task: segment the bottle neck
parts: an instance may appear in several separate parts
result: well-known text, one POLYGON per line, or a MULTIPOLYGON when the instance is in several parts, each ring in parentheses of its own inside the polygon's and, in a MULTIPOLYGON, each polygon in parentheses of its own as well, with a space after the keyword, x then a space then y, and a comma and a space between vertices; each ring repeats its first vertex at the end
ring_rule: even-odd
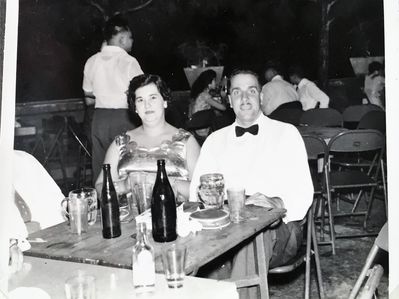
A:
POLYGON ((137 242, 141 244, 145 244, 148 243, 147 234, 147 230, 142 228, 140 228, 137 232, 137 242))
POLYGON ((167 175, 165 167, 165 163, 163 162, 159 162, 158 165, 157 175, 157 179, 159 179, 163 180, 167 179, 167 175))

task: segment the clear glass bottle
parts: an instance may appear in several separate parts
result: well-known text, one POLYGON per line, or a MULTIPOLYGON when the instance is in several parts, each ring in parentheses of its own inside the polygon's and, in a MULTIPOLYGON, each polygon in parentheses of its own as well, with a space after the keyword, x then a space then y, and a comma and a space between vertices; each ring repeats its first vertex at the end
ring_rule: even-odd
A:
POLYGON ((153 292, 155 289, 155 271, 154 254, 154 250, 152 246, 149 242, 147 236, 147 230, 146 223, 140 221, 137 225, 137 239, 136 243, 133 248, 132 262, 132 266, 133 282, 135 292, 138 293, 153 292))
POLYGON ((155 242, 168 242, 173 241, 177 238, 176 227, 176 219, 177 217, 175 195, 168 179, 165 167, 165 160, 161 159, 157 161, 157 167, 158 167, 156 180, 154 184, 151 204, 152 232, 153 238, 155 242))

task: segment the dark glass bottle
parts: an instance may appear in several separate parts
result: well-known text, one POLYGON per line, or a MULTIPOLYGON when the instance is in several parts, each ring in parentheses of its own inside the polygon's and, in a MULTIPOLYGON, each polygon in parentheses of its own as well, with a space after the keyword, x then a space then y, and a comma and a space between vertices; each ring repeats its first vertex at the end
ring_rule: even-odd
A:
POLYGON ((152 225, 152 232, 154 241, 159 242, 167 242, 175 240, 177 238, 176 229, 176 205, 174 193, 168 179, 165 167, 165 160, 157 160, 157 175, 153 190, 151 203, 152 225))
POLYGON ((103 232, 103 237, 107 239, 118 237, 121 235, 120 216, 119 211, 119 207, 117 195, 112 179, 109 164, 103 164, 103 185, 101 195, 101 211, 103 232))

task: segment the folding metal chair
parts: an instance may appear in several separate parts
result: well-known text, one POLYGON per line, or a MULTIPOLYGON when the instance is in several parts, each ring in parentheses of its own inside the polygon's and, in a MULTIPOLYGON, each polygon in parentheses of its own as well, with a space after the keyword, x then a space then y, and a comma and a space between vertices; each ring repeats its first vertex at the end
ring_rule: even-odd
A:
POLYGON ((361 293, 359 298, 364 299, 372 297, 375 291, 378 286, 380 279, 383 273, 383 269, 381 265, 377 265, 371 268, 375 258, 380 249, 384 250, 388 252, 388 226, 386 222, 377 237, 367 257, 366 261, 358 278, 350 294, 349 299, 354 299, 357 295, 366 276, 369 276, 369 278, 361 293))
POLYGON ((327 127, 342 127, 343 123, 343 119, 342 114, 338 111, 332 108, 326 108, 322 109, 318 108, 319 109, 312 109, 304 111, 300 119, 300 125, 326 126, 327 127))
POLYGON ((374 110, 375 111, 370 111, 363 115, 358 124, 357 129, 374 129, 379 131, 384 134, 385 134, 386 130, 386 118, 385 113, 384 111, 374 110))
MULTIPOLYGON (((368 219, 374 198, 374 193, 378 183, 377 177, 382 163, 382 156, 385 144, 385 138, 378 130, 349 130, 339 134, 331 139, 328 144, 328 151, 327 153, 329 158, 326 169, 328 169, 327 184, 330 188, 329 192, 331 193, 344 191, 348 192, 359 191, 356 199, 352 201, 353 205, 352 210, 348 213, 335 214, 334 217, 345 216, 364 216, 363 228, 366 228, 368 219), (369 153, 374 155, 373 163, 365 169, 354 167, 352 158, 346 167, 343 167, 342 161, 347 153, 369 153), (363 194, 369 189, 370 193, 367 197, 367 210, 359 212, 356 211, 363 194), (334 165, 334 159, 339 157, 340 166, 334 165)), ((337 236, 335 238, 349 237, 344 235, 337 236)), ((358 236, 365 236, 370 234, 355 235, 358 236)))
POLYGON ((269 118, 292 124, 296 126, 298 126, 300 121, 301 116, 303 112, 301 109, 293 108, 286 108, 280 109, 278 108, 269 115, 269 118))
POLYGON ((367 113, 371 111, 383 111, 382 108, 376 105, 370 104, 366 104, 368 105, 357 105, 349 106, 343 111, 342 116, 343 114, 344 127, 350 129, 355 129, 357 126, 362 117, 367 113))
POLYGON ((327 165, 328 157, 327 153, 328 151, 326 143, 321 137, 312 135, 302 135, 306 149, 314 188, 314 195, 316 199, 315 216, 316 218, 320 207, 320 221, 321 219, 320 232, 321 241, 318 245, 331 245, 333 255, 336 255, 335 247, 335 243, 334 220, 332 216, 332 209, 330 188, 327 184, 328 180, 328 172, 327 165), (325 216, 325 196, 327 199, 327 205, 329 220, 328 222, 329 226, 330 239, 327 241, 324 240, 325 216))
POLYGON ((306 299, 310 298, 310 271, 311 261, 312 255, 314 255, 315 261, 317 280, 319 289, 319 298, 325 298, 322 276, 319 256, 318 245, 314 223, 314 219, 313 212, 315 204, 313 203, 309 210, 305 219, 304 224, 306 221, 307 227, 306 248, 305 252, 301 251, 292 259, 284 265, 269 269, 269 274, 278 274, 287 273, 292 271, 298 268, 304 262, 306 263, 305 272, 305 297, 306 299), (313 244, 313 252, 311 248, 313 244))

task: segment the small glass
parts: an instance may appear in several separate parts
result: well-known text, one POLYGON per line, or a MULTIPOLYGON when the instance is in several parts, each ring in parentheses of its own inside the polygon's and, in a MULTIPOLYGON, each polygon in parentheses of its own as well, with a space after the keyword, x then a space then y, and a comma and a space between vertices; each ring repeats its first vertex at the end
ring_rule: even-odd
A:
POLYGON ((169 288, 181 288, 183 285, 185 274, 185 265, 187 250, 186 246, 181 245, 173 244, 168 248, 167 248, 162 251, 162 258, 165 275, 167 282, 169 288))
POLYGON ((65 283, 65 291, 67 299, 96 299, 96 290, 95 277, 84 273, 77 274, 79 275, 68 278, 65 283))
POLYGON ((236 223, 242 222, 244 220, 245 200, 245 189, 243 188, 228 188, 227 191, 228 204, 229 208, 230 218, 231 222, 236 223))
POLYGON ((122 223, 126 223, 131 221, 134 217, 132 209, 132 194, 128 178, 128 176, 125 176, 117 180, 113 181, 117 195, 118 199, 120 214, 120 220, 122 223))

